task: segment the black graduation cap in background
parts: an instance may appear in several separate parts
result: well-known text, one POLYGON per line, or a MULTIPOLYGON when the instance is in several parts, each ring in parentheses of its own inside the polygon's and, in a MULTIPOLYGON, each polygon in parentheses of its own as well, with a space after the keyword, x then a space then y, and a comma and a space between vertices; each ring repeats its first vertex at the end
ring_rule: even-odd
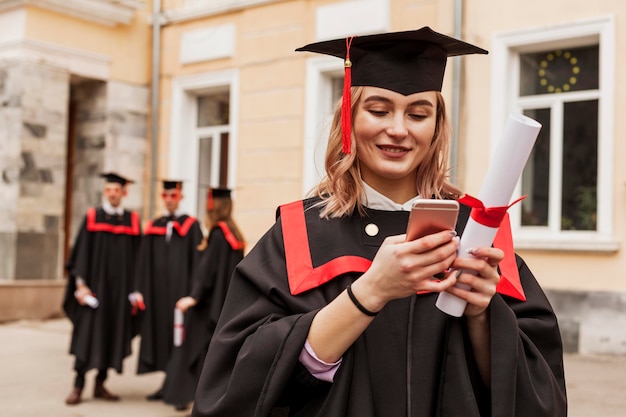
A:
POLYGON ((124 186, 128 183, 132 183, 135 182, 122 176, 114 172, 108 172, 106 173, 102 173, 98 176, 105 178, 106 183, 117 183, 123 186, 124 186))
POLYGON ((387 89, 405 95, 426 91, 441 91, 448 56, 471 54, 487 54, 487 50, 434 31, 429 26, 417 30, 350 37, 314 43, 296 49, 296 51, 306 51, 329 55, 344 59, 345 72, 342 111, 343 153, 350 153, 351 119, 351 86, 369 86, 387 89))
POLYGON ((210 187, 207 192, 207 209, 211 211, 214 207, 213 198, 231 198, 231 189, 225 188, 212 188, 210 187))
POLYGON ((163 179, 165 180, 162 180, 163 189, 165 190, 169 190, 176 189, 180 191, 182 190, 183 182, 182 180, 167 179, 163 179))

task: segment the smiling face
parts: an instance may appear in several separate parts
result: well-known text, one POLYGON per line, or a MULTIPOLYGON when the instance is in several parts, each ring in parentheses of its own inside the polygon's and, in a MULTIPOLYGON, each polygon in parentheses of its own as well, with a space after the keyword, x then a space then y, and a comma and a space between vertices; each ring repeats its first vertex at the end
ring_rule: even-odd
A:
POLYGON ((364 87, 363 93, 355 111, 353 132, 355 138, 362 179, 373 188, 397 202, 403 203, 416 195, 416 182, 417 168, 427 155, 435 134, 437 122, 437 97, 435 92, 421 92, 406 96, 389 90, 373 87, 364 87))

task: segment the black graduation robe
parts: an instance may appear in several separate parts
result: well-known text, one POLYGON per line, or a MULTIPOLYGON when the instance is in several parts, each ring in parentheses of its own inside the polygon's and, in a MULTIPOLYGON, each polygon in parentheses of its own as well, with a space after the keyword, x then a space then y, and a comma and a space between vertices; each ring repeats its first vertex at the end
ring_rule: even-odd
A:
MULTIPOLYGON (((523 260, 517 256, 516 262, 526 301, 496 293, 490 305, 492 386, 490 390, 482 384, 474 360, 463 319, 446 315, 435 307, 436 293, 420 294, 388 303, 366 330, 345 353, 332 383, 315 380, 299 362, 298 357, 306 340, 311 322, 316 313, 339 294, 366 269, 386 236, 405 233, 409 212, 367 210, 367 216, 325 220, 319 218, 319 210, 306 201, 304 212, 287 222, 284 218, 293 206, 281 207, 282 216, 236 268, 218 326, 207 355, 196 394, 192 416, 240 416, 397 417, 560 416, 567 415, 561 340, 556 318, 546 297, 523 260), (368 223, 376 224, 380 231, 375 237, 363 232, 368 223), (297 256, 285 255, 286 246, 290 253, 295 248, 301 251, 297 256)), ((460 235, 467 220, 469 210, 463 208, 457 229, 460 235)))
POLYGON ((146 225, 139 252, 136 276, 136 290, 144 295, 145 310, 141 315, 141 326, 140 330, 141 340, 137 373, 141 374, 157 371, 165 371, 173 346, 174 308, 177 300, 189 293, 191 286, 193 269, 198 259, 197 246, 201 243, 203 236, 199 223, 195 218, 187 215, 174 218, 164 216, 153 220, 146 225), (170 241, 166 241, 167 223, 172 220, 170 241))
POLYGON ((184 321, 185 333, 185 341, 181 346, 173 348, 172 359, 168 365, 163 389, 164 401, 169 404, 176 405, 188 404, 193 401, 197 383, 208 347, 214 332, 226 295, 232 273, 236 265, 244 258, 244 242, 238 241, 225 222, 220 222, 209 231, 207 246, 201 254, 201 259, 197 267, 194 271, 193 287, 189 295, 198 301, 197 305, 191 308, 186 312, 184 321))
POLYGON ((139 247, 141 228, 138 213, 125 210, 122 215, 109 215, 101 208, 90 208, 84 218, 71 252, 66 268, 69 274, 63 305, 64 310, 73 325, 70 353, 76 356, 76 369, 83 363, 85 370, 96 368, 101 369, 113 368, 121 374, 123 359, 130 354, 130 342, 135 330, 128 295, 132 291, 137 253, 139 247), (99 306, 95 309, 80 305, 74 297, 76 277, 81 277, 99 300, 99 306))

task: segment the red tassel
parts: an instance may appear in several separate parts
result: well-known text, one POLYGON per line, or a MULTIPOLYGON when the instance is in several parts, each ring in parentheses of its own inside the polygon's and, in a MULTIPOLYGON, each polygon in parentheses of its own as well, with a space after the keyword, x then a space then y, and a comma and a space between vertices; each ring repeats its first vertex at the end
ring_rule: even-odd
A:
POLYGON ((351 68, 352 64, 350 60, 350 49, 352 41, 354 37, 348 37, 346 40, 346 57, 344 63, 344 85, 342 99, 341 115, 342 131, 342 150, 344 154, 351 154, 351 126, 352 122, 351 117, 351 68))
POLYGON ((213 210, 214 206, 213 201, 213 195, 212 190, 213 189, 209 188, 207 194, 207 210, 213 210))

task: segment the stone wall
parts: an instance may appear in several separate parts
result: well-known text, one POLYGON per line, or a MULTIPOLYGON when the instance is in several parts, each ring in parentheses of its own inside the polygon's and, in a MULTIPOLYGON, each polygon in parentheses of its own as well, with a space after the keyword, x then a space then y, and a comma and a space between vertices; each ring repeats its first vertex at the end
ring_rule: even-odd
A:
POLYGON ((20 279, 20 280, 8 282, 0 282, 0 323, 16 320, 31 319, 47 319, 61 317, 65 314, 62 309, 62 303, 65 292, 65 280, 30 280, 20 279))
POLYGON ((6 63, 0 66, 0 156, 2 175, 0 190, 0 248, 3 255, 3 265, 0 269, 0 280, 23 279, 55 279, 59 277, 63 237, 63 221, 65 196, 67 119, 69 94, 69 72, 41 63, 6 63))
POLYGON ((101 205, 102 187, 102 180, 98 175, 102 172, 104 164, 104 150, 106 146, 106 133, 107 129, 106 114, 106 82, 92 80, 73 85, 71 97, 75 115, 74 133, 75 137, 74 150, 72 165, 72 206, 70 233, 73 241, 85 212, 88 207, 101 205))
POLYGON ((614 292, 594 292, 551 290, 546 293, 557 315, 565 349, 566 352, 586 354, 626 354, 626 294, 614 292))
POLYGON ((101 205, 103 181, 98 175, 104 171, 115 171, 136 181, 124 203, 125 208, 140 210, 142 205, 143 183, 148 142, 147 138, 149 90, 146 86, 90 80, 78 82, 65 70, 41 63, 27 62, 0 62, 0 255, 0 282, 10 282, 16 280, 57 280, 63 276, 65 229, 65 213, 70 107, 70 99, 75 117, 75 139, 72 163, 71 223, 68 230, 73 240, 87 207, 101 205))
POLYGON ((114 171, 135 181, 129 188, 129 194, 123 203, 125 208, 137 210, 141 209, 146 155, 148 148, 147 132, 148 122, 149 91, 147 87, 114 82, 89 81, 75 85, 72 89, 72 99, 76 108, 76 134, 73 167, 71 237, 75 236, 87 208, 100 205, 102 201, 102 191, 104 183, 99 174, 106 171, 114 171))

